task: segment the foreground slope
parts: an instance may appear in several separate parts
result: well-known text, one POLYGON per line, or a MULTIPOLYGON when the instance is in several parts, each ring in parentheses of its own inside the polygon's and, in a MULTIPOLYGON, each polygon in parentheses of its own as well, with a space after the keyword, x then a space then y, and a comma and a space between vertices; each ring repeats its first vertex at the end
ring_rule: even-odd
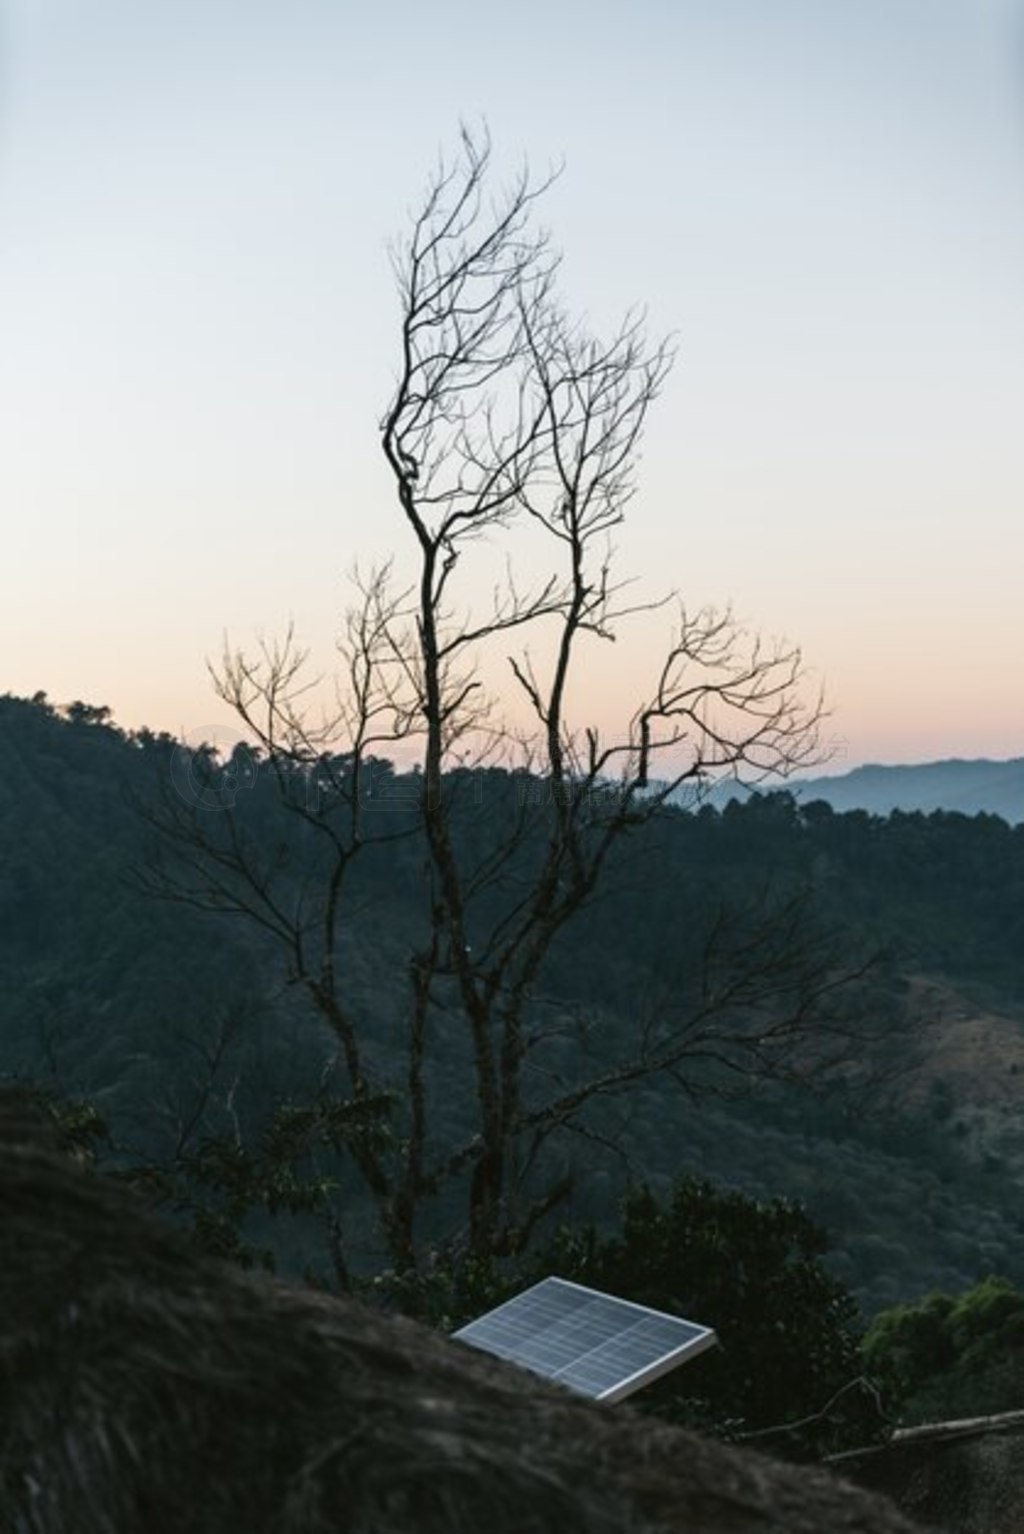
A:
POLYGON ((818 1470, 786 1466, 638 1418, 625 1409, 594 1406, 414 1325, 341 1300, 261 1281, 195 1256, 177 1233, 150 1219, 125 1190, 71 1163, 16 1097, 0 1097, 0 1222, 7 1254, 0 1268, 0 1526, 14 1534, 133 1534, 142 1527, 212 1531, 379 1534, 574 1534, 681 1530, 736 1534, 909 1534, 910 1526, 889 1505, 818 1470))

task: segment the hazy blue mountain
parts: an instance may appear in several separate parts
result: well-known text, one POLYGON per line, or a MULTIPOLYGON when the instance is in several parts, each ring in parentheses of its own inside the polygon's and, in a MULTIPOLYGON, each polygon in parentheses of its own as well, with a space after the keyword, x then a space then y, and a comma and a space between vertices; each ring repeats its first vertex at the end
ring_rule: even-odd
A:
MULTIPOLYGON (((953 759, 913 765, 864 765, 840 775, 793 779, 786 785, 803 804, 822 799, 836 811, 861 810, 884 816, 896 809, 906 812, 942 810, 972 815, 984 812, 999 815, 1011 824, 1024 823, 1024 757, 1002 761, 953 759)), ((750 791, 734 783, 718 788, 711 801, 720 806, 732 798, 746 799, 750 791)))

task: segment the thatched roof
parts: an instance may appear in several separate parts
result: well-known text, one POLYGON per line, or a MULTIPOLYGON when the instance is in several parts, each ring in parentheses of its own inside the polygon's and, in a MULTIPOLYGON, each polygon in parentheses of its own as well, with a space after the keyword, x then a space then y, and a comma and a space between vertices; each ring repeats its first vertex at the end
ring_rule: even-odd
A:
POLYGON ((838 1471, 890 1497, 915 1520, 941 1523, 956 1534, 1018 1534, 1024 1524, 1024 1410, 995 1415, 930 1424, 897 1431, 886 1445, 835 1456, 832 1462, 838 1471))

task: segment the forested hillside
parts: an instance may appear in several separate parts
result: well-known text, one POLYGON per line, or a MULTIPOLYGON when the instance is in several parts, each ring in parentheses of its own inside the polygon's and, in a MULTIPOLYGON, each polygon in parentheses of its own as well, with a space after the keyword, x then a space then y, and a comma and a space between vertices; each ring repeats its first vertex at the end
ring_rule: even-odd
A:
MULTIPOLYGON (((540 1068, 570 1079, 584 1053, 595 1061, 690 987, 723 923, 752 940, 758 911, 793 911, 792 935, 853 973, 873 958, 834 1016, 848 1051, 827 1080, 812 1050, 799 1083, 742 1081, 738 1094, 715 1067, 691 1063, 686 1092, 655 1078, 608 1098, 562 1151, 573 1182, 565 1213, 607 1219, 629 1177, 661 1186, 689 1171, 763 1195, 797 1196, 832 1233, 834 1267, 870 1310, 940 1287, 958 1292, 992 1271, 1024 1283, 1024 1225, 1017 1191, 1024 1160, 1024 828, 991 816, 843 813, 777 793, 718 810, 665 810, 630 836, 586 917, 559 937, 537 996, 554 1021, 540 1068)), ((55 708, 42 697, 0 699, 0 1071, 92 1099, 103 1111, 122 1154, 162 1161, 224 1127, 254 1143, 276 1105, 307 1096, 329 1070, 333 1039, 290 982, 287 956, 266 928, 144 892, 170 855, 151 824, 185 760, 170 737, 119 732, 101 708, 55 708)), ((395 830, 362 863, 339 958, 381 1081, 397 1070, 395 1019, 421 924, 422 848, 403 829, 403 795, 417 785, 378 763, 372 792, 395 830)), ((299 820, 281 824, 272 788, 255 757, 230 764, 245 829, 291 891, 316 874, 316 853, 299 820)), ((526 805, 543 815, 543 786, 524 775, 494 771, 459 774, 459 835, 485 845, 495 826, 526 805)), ((460 1040, 454 1039, 432 1089, 441 1108, 437 1134, 460 1131, 460 1040)), ((316 1266, 312 1227, 300 1218, 278 1240, 286 1264, 316 1266)), ((515 897, 516 867, 494 890, 490 921, 515 897)), ((529 859, 529 818, 519 854, 529 859)), ((374 1259, 368 1225, 363 1260, 374 1259)))

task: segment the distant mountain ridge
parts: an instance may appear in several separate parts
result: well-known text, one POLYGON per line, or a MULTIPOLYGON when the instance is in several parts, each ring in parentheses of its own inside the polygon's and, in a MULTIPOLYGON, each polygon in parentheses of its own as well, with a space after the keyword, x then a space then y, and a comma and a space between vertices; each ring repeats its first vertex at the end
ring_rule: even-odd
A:
MULTIPOLYGON (((1005 760, 968 760, 956 758, 921 764, 863 765, 841 775, 794 779, 784 785, 804 804, 823 799, 837 812, 861 810, 885 816, 894 810, 929 813, 940 810, 971 815, 986 813, 998 815, 1011 824, 1024 823, 1024 757, 1005 760)), ((746 798, 750 791, 732 783, 715 792, 713 802, 721 804, 732 798, 746 798)))

